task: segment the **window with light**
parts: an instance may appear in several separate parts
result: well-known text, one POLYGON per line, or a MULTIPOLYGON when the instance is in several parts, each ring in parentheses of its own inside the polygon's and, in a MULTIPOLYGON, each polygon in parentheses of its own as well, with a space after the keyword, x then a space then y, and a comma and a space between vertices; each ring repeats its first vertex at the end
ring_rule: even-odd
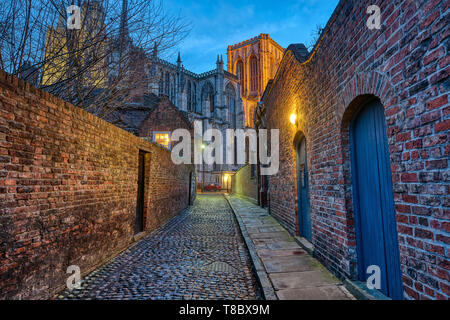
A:
POLYGON ((154 135, 154 142, 170 150, 171 149, 170 138, 170 133, 168 132, 155 132, 154 135))

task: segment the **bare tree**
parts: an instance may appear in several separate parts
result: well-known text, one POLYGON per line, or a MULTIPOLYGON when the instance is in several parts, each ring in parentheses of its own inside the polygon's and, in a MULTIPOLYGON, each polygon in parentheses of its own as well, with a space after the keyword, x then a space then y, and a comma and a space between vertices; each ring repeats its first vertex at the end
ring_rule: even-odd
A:
POLYGON ((117 106, 125 103, 132 98, 133 93, 145 90, 154 76, 151 56, 155 55, 155 49, 161 54, 175 46, 188 34, 189 26, 180 16, 166 14, 161 0, 3 0, 0 9, 0 68, 60 97, 65 100, 104 117, 117 106), (79 21, 80 28, 75 29, 71 28, 76 18, 76 12, 68 10, 71 5, 77 6, 81 13, 79 21))
POLYGON ((307 48, 310 51, 312 51, 316 45, 317 41, 319 40, 322 35, 324 29, 322 26, 318 24, 311 32, 311 40, 307 48))

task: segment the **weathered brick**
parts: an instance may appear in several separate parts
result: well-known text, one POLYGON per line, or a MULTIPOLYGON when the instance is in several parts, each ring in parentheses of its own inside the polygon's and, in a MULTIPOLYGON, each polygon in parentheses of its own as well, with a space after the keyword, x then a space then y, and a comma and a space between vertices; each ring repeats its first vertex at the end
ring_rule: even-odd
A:
POLYGON ((148 142, 34 88, 13 86, 20 81, 0 71, 0 150, 7 147, 8 155, 2 151, 0 157, 0 240, 1 245, 0 262, 0 299, 32 299, 52 297, 56 290, 65 284, 67 266, 76 264, 85 272, 126 248, 133 242, 136 214, 139 149, 146 152, 146 168, 144 219, 145 232, 149 232, 164 224, 188 206, 189 184, 189 174, 195 170, 192 166, 172 164, 170 151, 148 142), (38 120, 23 115, 28 114, 39 114, 38 120), (3 264, 3 257, 8 257, 12 263, 3 264), (14 102, 14 108, 9 108, 6 104, 14 102))
POLYGON ((432 232, 428 230, 417 228, 415 229, 414 230, 414 236, 415 236, 422 239, 428 239, 433 240, 434 238, 434 236, 432 232))
POLYGON ((426 106, 428 110, 432 110, 446 105, 448 102, 448 95, 446 94, 442 96, 428 102, 427 102, 426 106))
MULTIPOLYGON (((350 135, 352 118, 368 96, 379 98, 385 108, 395 207, 397 218, 398 239, 402 246, 400 253, 406 297, 414 299, 449 298, 448 293, 435 283, 438 278, 429 271, 433 260, 449 268, 442 258, 448 232, 442 222, 449 218, 450 214, 444 205, 448 204, 445 181, 449 181, 448 166, 448 137, 450 109, 448 105, 449 69, 445 45, 441 40, 448 37, 448 33, 436 34, 437 30, 444 30, 448 22, 448 3, 436 0, 423 3, 401 0, 392 3, 394 14, 384 22, 385 27, 375 35, 354 17, 363 17, 367 5, 363 2, 354 2, 330 21, 329 29, 312 55, 305 57, 298 55, 299 46, 290 46, 286 52, 273 83, 269 84, 262 99, 262 122, 267 129, 280 129, 280 169, 277 175, 269 177, 269 192, 270 212, 293 234, 298 233, 297 188, 295 138, 302 134, 306 137, 309 175, 313 242, 316 256, 338 275, 345 277, 356 277, 355 263, 358 259, 355 246, 355 230, 350 221, 354 216, 350 135), (411 268, 421 273, 414 282, 406 273, 405 262, 416 256, 424 258, 422 262, 411 262, 411 268), (298 123, 293 125, 288 121, 292 113, 297 115, 298 123), (337 209, 335 203, 345 203, 346 207, 337 209), (376 48, 368 49, 376 43, 376 48), (338 178, 332 175, 339 172, 338 178)), ((373 3, 385 8, 385 3, 380 0, 373 3)))
POLYGON ((448 119, 441 122, 436 123, 434 127, 436 133, 437 132, 446 131, 450 130, 450 119, 448 119))

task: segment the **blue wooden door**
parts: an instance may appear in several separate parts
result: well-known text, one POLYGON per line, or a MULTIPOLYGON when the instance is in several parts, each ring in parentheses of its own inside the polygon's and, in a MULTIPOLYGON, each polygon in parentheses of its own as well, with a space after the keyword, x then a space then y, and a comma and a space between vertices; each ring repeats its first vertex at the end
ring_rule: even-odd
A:
POLYGON ((306 143, 306 139, 303 138, 297 146, 297 177, 298 203, 299 225, 299 234, 310 241, 312 240, 311 224, 310 207, 309 190, 308 173, 307 158, 306 143))
POLYGON ((385 295, 395 299, 402 299, 402 289, 399 252, 393 195, 392 181, 385 121, 383 105, 376 99, 363 107, 352 122, 352 165, 356 231, 357 239, 359 272, 360 280, 366 281, 368 277, 367 268, 372 265, 379 266, 381 271, 381 290, 385 295))

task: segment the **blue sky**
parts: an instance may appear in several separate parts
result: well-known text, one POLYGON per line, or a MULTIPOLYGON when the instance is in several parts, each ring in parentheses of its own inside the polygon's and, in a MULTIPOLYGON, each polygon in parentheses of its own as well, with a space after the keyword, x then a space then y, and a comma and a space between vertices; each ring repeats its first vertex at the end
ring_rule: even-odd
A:
POLYGON ((243 0, 164 0, 165 7, 168 12, 182 15, 191 23, 192 29, 188 37, 178 47, 165 58, 173 62, 176 60, 176 51, 180 50, 184 66, 188 69, 198 73, 207 71, 215 68, 215 62, 218 54, 223 54, 225 63, 227 46, 243 41, 263 33, 267 33, 282 46, 286 48, 290 43, 301 43, 310 44, 312 38, 311 34, 318 24, 324 27, 340 0, 258 0, 249 1, 243 0))

